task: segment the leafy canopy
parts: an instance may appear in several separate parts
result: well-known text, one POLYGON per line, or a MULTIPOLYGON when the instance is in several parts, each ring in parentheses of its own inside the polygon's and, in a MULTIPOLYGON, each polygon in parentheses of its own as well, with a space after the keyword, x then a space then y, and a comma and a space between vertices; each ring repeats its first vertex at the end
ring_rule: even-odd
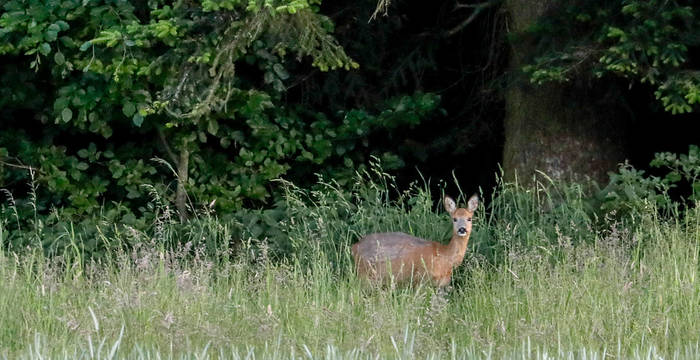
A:
POLYGON ((691 57, 692 49, 700 46, 700 8, 693 5, 693 1, 641 0, 594 1, 568 0, 559 3, 531 32, 541 36, 539 56, 535 57, 524 69, 533 83, 540 84, 551 81, 568 82, 582 74, 600 78, 607 75, 622 77, 631 83, 638 82, 649 84, 654 90, 655 97, 662 102, 665 110, 675 114, 692 112, 700 102, 700 73, 697 62, 693 63, 691 57))

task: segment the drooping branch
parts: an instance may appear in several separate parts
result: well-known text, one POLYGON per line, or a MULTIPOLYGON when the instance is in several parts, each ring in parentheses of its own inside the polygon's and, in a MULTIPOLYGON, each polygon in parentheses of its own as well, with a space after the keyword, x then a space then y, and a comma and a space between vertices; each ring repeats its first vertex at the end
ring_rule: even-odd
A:
POLYGON ((217 34, 217 44, 202 44, 202 36, 194 35, 186 41, 190 46, 186 52, 169 54, 172 59, 191 59, 184 63, 173 64, 179 68, 179 74, 171 79, 170 85, 166 86, 160 94, 159 101, 166 105, 163 110, 170 116, 176 119, 194 119, 203 117, 223 109, 230 98, 236 71, 235 64, 251 45, 268 28, 271 17, 267 11, 261 11, 241 22, 232 21, 217 22, 212 32, 217 34), (211 61, 193 60, 212 50, 211 61))
POLYGON ((379 0, 375 9, 368 22, 370 22, 374 20, 380 13, 384 16, 388 16, 388 9, 391 4, 391 0, 379 0))

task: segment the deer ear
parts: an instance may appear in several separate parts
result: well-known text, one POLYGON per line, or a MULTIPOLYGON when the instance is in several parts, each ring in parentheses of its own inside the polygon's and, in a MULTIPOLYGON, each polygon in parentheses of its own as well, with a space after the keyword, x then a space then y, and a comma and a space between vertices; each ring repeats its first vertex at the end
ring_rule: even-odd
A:
POLYGON ((456 210, 456 204, 454 200, 448 196, 447 195, 444 199, 444 206, 446 211, 451 214, 456 210))
POLYGON ((467 207, 470 212, 474 212, 477 208, 479 203, 478 196, 475 194, 468 200, 467 207))

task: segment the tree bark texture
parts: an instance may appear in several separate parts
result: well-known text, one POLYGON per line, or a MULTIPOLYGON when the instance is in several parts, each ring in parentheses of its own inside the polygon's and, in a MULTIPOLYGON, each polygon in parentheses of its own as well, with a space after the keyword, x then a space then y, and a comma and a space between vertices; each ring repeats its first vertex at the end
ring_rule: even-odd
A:
POLYGON ((575 83, 532 85, 521 75, 521 68, 536 50, 535 40, 525 32, 529 28, 555 4, 555 0, 534 1, 530 0, 507 0, 506 4, 509 15, 509 29, 511 40, 509 72, 512 76, 505 94, 505 141, 503 153, 503 167, 506 180, 512 181, 516 179, 530 185, 537 170, 556 180, 578 180, 589 177, 599 182, 607 182, 607 172, 615 169, 618 163, 623 160, 623 146, 620 129, 622 122, 615 118, 620 114, 589 86, 575 83))

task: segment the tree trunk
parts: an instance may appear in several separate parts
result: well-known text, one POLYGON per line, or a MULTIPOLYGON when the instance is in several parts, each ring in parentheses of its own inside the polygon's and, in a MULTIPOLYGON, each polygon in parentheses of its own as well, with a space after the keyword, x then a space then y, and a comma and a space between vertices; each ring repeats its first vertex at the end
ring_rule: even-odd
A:
POLYGON ((599 182, 607 182, 607 172, 615 169, 618 163, 623 160, 623 144, 620 140, 622 123, 616 118, 619 113, 606 104, 603 97, 587 86, 574 83, 561 84, 531 85, 520 75, 522 66, 536 50, 534 39, 524 32, 529 28, 555 4, 555 0, 536 1, 520 0, 507 0, 506 4, 509 15, 509 31, 518 39, 511 42, 509 72, 513 75, 505 94, 505 141, 503 153, 503 167, 506 180, 512 182, 515 178, 530 185, 537 170, 556 180, 578 180, 589 177, 599 182))

